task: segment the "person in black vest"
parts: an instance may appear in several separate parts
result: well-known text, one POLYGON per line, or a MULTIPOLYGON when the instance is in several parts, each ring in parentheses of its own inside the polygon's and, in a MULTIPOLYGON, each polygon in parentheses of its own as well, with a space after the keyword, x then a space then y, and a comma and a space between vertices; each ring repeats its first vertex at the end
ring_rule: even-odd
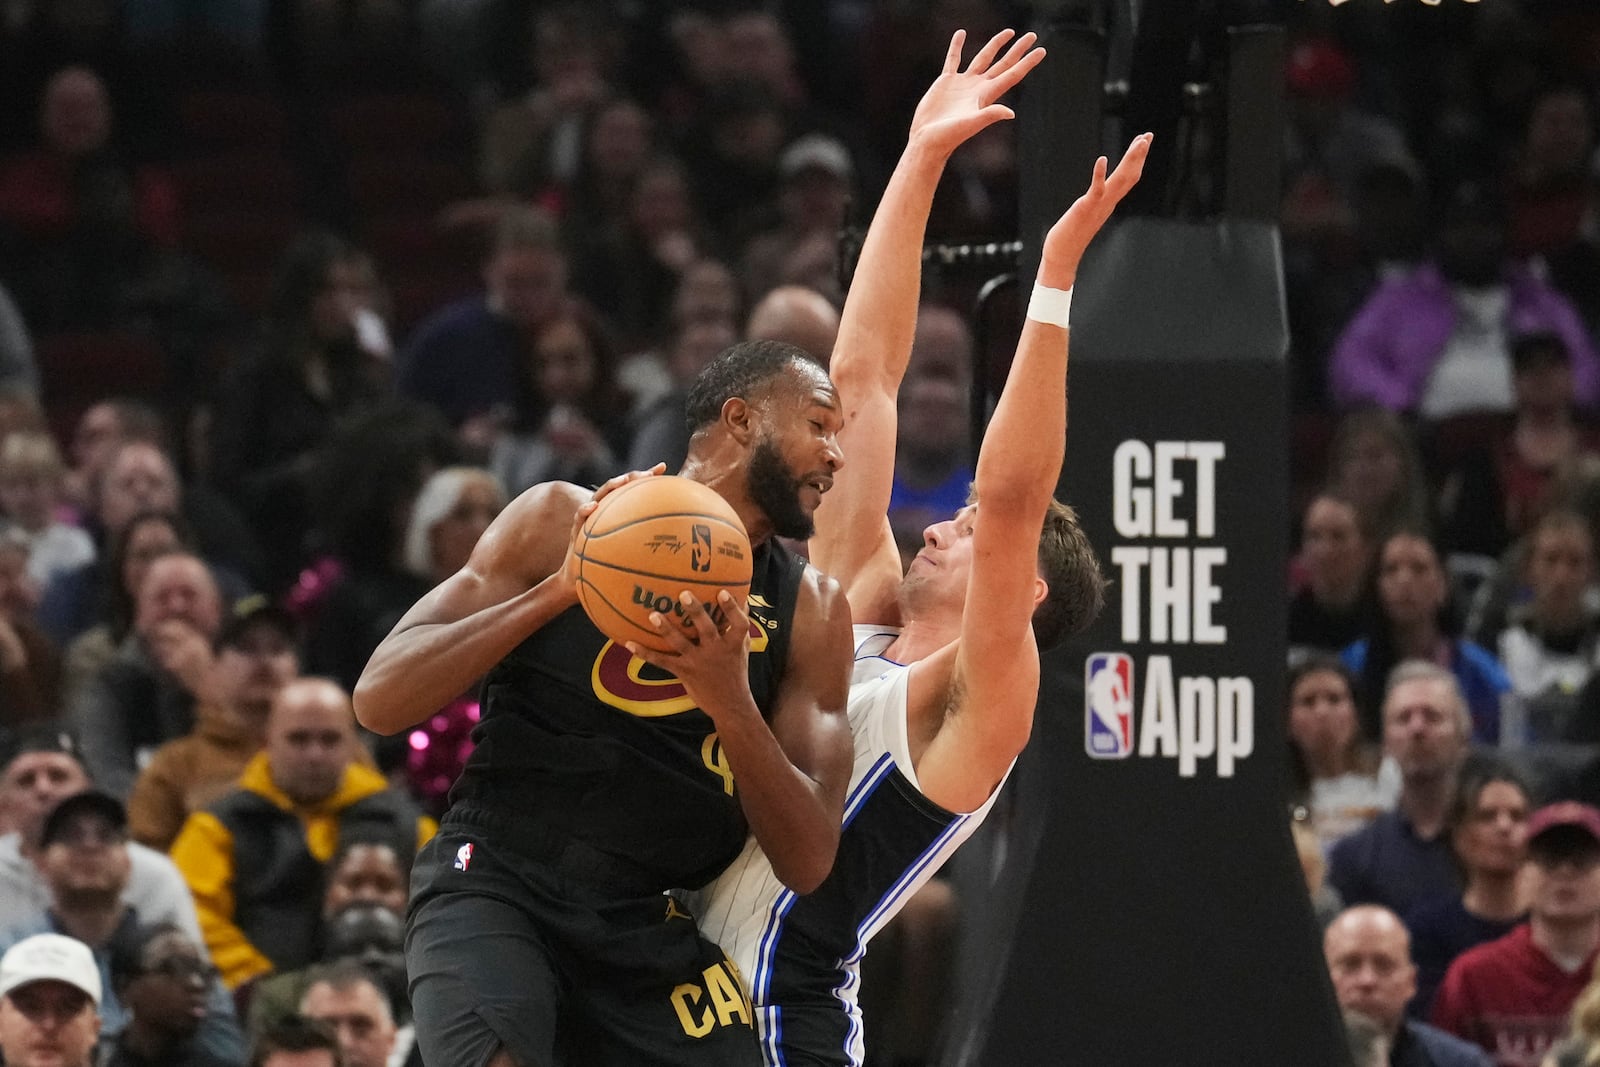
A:
POLYGON ((385 778, 355 760, 358 744, 349 699, 342 689, 324 678, 295 680, 279 692, 268 718, 266 748, 248 763, 235 789, 189 817, 170 852, 193 893, 208 949, 230 990, 264 974, 304 967, 316 959, 326 864, 344 837, 379 833, 423 844, 436 828, 408 797, 389 789, 385 778))
POLYGON ((849 611, 837 584, 792 555, 778 539, 809 537, 814 514, 843 459, 835 439, 844 418, 831 380, 803 350, 781 342, 755 341, 733 345, 708 366, 690 389, 685 411, 693 433, 682 475, 716 489, 736 510, 755 547, 749 609, 723 594, 724 629, 686 592, 681 601, 698 634, 693 645, 660 624, 676 653, 633 652, 609 643, 578 607, 570 538, 604 495, 650 471, 621 475, 594 492, 566 483, 537 484, 510 504, 483 535, 466 566, 419 601, 375 652, 354 692, 362 725, 389 735, 418 723, 486 674, 482 721, 438 838, 420 853, 414 870, 406 952, 417 1038, 425 1062, 443 1064, 549 1064, 560 1048, 576 1049, 583 1064, 759 1064, 749 1005, 736 972, 665 889, 704 885, 735 857, 752 831, 782 880, 798 892, 812 891, 832 869, 852 760, 845 706, 851 650, 849 611), (653 707, 616 694, 643 676, 653 707))

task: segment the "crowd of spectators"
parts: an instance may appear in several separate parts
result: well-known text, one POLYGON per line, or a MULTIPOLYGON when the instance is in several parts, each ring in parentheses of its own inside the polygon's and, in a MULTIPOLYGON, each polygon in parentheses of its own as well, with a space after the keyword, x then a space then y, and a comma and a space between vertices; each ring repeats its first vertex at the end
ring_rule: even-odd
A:
POLYGON ((1325 13, 1319 31, 1292 39, 1288 75, 1290 133, 1281 216, 1289 310, 1296 552, 1290 574, 1288 707, 1292 808, 1339 1002, 1352 1016, 1352 1050, 1383 1063, 1538 1065, 1594 1062, 1594 967, 1600 928, 1600 600, 1595 554, 1600 525, 1599 261, 1600 14, 1577 3, 1522 3, 1443 13, 1375 11, 1345 20, 1325 13), (1363 1021, 1377 1024, 1374 1054, 1363 1021))
MULTIPOLYGON (((586 482, 684 455, 683 391, 712 355, 744 336, 788 339, 827 359, 842 297, 839 230, 868 218, 916 99, 957 25, 977 40, 1030 14, 1001 0, 625 3, 381 0, 18 0, 0 5, 0 745, 0 951, 42 930, 83 940, 101 977, 91 996, 115 1063, 243 1064, 247 1036, 265 1036, 257 1058, 318 1053, 321 1018, 347 1065, 413 1062, 398 939, 410 859, 441 810, 479 710, 470 691, 398 739, 360 735, 347 696, 373 647, 420 594, 457 568, 508 497, 551 477, 586 482)), ((1584 991, 1600 936, 1600 812, 1600 783, 1600 95, 1600 13, 1582 0, 1286 5, 1288 114, 1281 223, 1288 308, 1294 514, 1283 516, 1297 549, 1288 578, 1290 797, 1341 1003, 1371 1019, 1351 1032, 1398 1062, 1424 1045, 1439 1062, 1474 1063, 1423 1021, 1431 1018, 1503 1064, 1537 1064, 1565 1034, 1588 1041, 1600 995, 1584 991), (1537 1019, 1507 1039, 1470 1002, 1510 955, 1550 970, 1537 1019)), ((963 502, 973 472, 963 413, 980 345, 968 312, 982 278, 931 268, 902 405, 892 521, 904 546, 963 502)), ((929 234, 955 242, 1015 237, 1018 124, 999 124, 958 151, 936 201, 929 234)), ((934 1034, 880 1052, 910 1063, 934 1034)))

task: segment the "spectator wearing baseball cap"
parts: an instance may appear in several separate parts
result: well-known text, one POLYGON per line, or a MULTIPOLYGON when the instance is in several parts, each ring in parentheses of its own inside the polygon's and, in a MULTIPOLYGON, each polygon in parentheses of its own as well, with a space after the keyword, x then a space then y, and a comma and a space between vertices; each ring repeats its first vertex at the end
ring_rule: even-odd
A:
MULTIPOLYGON (((826 134, 810 133, 793 140, 778 157, 779 186, 777 200, 779 218, 777 225, 752 237, 744 249, 741 273, 751 294, 760 297, 784 281, 784 264, 798 248, 812 238, 824 236, 831 246, 842 223, 853 186, 855 170, 851 155, 843 143, 826 134)), ((812 352, 818 360, 825 363, 831 352, 812 352)))
POLYGON ((1431 1011, 1433 1024, 1487 1049, 1502 1066, 1539 1062, 1567 1032, 1571 1007, 1590 979, 1600 952, 1600 808, 1567 800, 1538 809, 1528 820, 1530 898, 1529 921, 1497 940, 1468 951, 1451 964, 1431 1011))
MULTIPOLYGON (((111 963, 116 944, 135 937, 141 925, 141 915, 123 899, 130 872, 126 811, 119 800, 107 793, 89 789, 63 799, 44 819, 36 862, 49 887, 50 903, 0 935, 0 948, 44 932, 69 936, 89 947, 100 976, 98 1011, 105 1036, 118 1035, 129 1019, 112 978, 111 963)), ((217 984, 209 992, 208 1011, 201 1023, 196 1042, 212 1054, 241 1058, 245 1043, 233 1016, 231 998, 217 984)))
POLYGON ((1283 239, 1285 282, 1296 363, 1295 401, 1302 406, 1322 405, 1326 388, 1325 353, 1351 312, 1380 281, 1377 272, 1397 257, 1409 268, 1421 251, 1403 238, 1420 230, 1415 224, 1376 229, 1373 222, 1390 210, 1415 208, 1420 198, 1422 168, 1411 153, 1404 130, 1391 117, 1362 110, 1355 102, 1358 72, 1350 56, 1332 40, 1310 39, 1295 43, 1286 56, 1285 84, 1288 119, 1284 131, 1283 176, 1279 220, 1283 239), (1370 180, 1374 175, 1385 175, 1375 187, 1370 180))
MULTIPOLYGON (((14 926, 49 905, 50 892, 36 862, 46 815, 64 798, 91 788, 92 782, 84 764, 81 747, 74 732, 57 726, 42 725, 19 731, 0 765, 0 842, 0 932, 14 926)), ((124 900, 148 922, 175 922, 195 939, 200 937, 199 923, 192 898, 181 875, 167 855, 136 843, 128 844, 130 871, 124 900)))
POLYGON ((1295 45, 1288 53, 1285 82, 1290 110, 1286 174, 1309 171, 1319 174, 1338 190, 1349 191, 1360 174, 1377 163, 1397 163, 1415 172, 1419 171, 1400 128, 1391 119, 1359 110, 1353 104, 1358 74, 1348 54, 1336 43, 1326 40, 1306 40, 1295 45))
POLYGON ((199 703, 195 727, 189 734, 160 746, 136 778, 128 802, 129 836, 146 846, 166 852, 191 813, 202 809, 231 789, 248 763, 264 747, 266 717, 277 692, 301 674, 300 629, 292 616, 263 597, 252 596, 237 603, 219 631, 214 670, 214 698, 199 703))
POLYGON ((100 1031, 101 978, 89 948, 75 939, 47 932, 20 941, 0 957, 0 1053, 7 1064, 18 1067, 47 1062, 58 1067, 90 1067, 100 1031))
POLYGON ((112 940, 137 925, 136 912, 122 899, 131 872, 126 842, 126 813, 121 803, 107 794, 89 789, 64 798, 49 812, 42 825, 36 862, 49 888, 49 903, 0 933, 0 949, 44 933, 63 935, 89 947, 98 969, 97 1009, 106 1032, 116 1032, 124 1022, 123 1012, 110 993, 109 973, 106 969, 106 953, 112 940))

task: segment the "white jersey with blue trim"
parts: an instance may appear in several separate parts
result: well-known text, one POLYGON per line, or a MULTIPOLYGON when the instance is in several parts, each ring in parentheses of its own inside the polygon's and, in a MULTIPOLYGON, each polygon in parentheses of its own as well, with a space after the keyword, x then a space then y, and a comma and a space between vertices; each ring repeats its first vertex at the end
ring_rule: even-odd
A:
POLYGON ((882 656, 899 633, 889 627, 855 626, 856 652, 847 712, 854 740, 854 762, 837 859, 828 879, 812 894, 799 898, 775 877, 769 861, 752 837, 737 860, 703 890, 687 897, 703 933, 718 943, 741 970, 755 1007, 767 1064, 785 1064, 784 1048, 798 1045, 830 1062, 860 1064, 863 1053, 858 995, 860 962, 869 941, 972 833, 993 806, 998 787, 978 810, 965 814, 948 812, 921 794, 910 756, 907 722, 907 688, 910 668, 882 656))

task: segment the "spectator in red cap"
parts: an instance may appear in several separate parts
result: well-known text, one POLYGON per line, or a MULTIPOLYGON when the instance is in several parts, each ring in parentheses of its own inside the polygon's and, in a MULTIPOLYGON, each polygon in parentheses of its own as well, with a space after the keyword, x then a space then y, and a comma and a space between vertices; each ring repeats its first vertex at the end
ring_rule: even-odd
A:
POLYGON ((1479 1045, 1491 1053, 1499 1067, 1534 1067, 1567 1032, 1570 1010, 1591 977, 1600 948, 1600 809, 1566 800, 1539 809, 1528 819, 1530 905, 1529 920, 1503 937, 1465 952, 1449 969, 1432 1008, 1433 1024, 1479 1045))
POLYGON ((1288 115, 1280 212, 1286 290, 1294 351, 1295 401, 1302 406, 1322 406, 1326 355, 1344 322, 1396 259, 1408 267, 1416 259, 1419 227, 1410 221, 1419 202, 1422 173, 1397 125, 1386 118, 1358 110, 1352 103, 1357 74, 1347 55, 1330 41, 1308 40, 1291 49, 1286 69, 1288 115))
POLYGON ((1289 53, 1286 76, 1289 104, 1285 165, 1284 236, 1348 235, 1353 216, 1349 199, 1359 177, 1379 164, 1393 164, 1415 173, 1419 170, 1399 127, 1386 118, 1358 110, 1352 103, 1357 74, 1349 58, 1337 45, 1320 39, 1298 43, 1289 53))

